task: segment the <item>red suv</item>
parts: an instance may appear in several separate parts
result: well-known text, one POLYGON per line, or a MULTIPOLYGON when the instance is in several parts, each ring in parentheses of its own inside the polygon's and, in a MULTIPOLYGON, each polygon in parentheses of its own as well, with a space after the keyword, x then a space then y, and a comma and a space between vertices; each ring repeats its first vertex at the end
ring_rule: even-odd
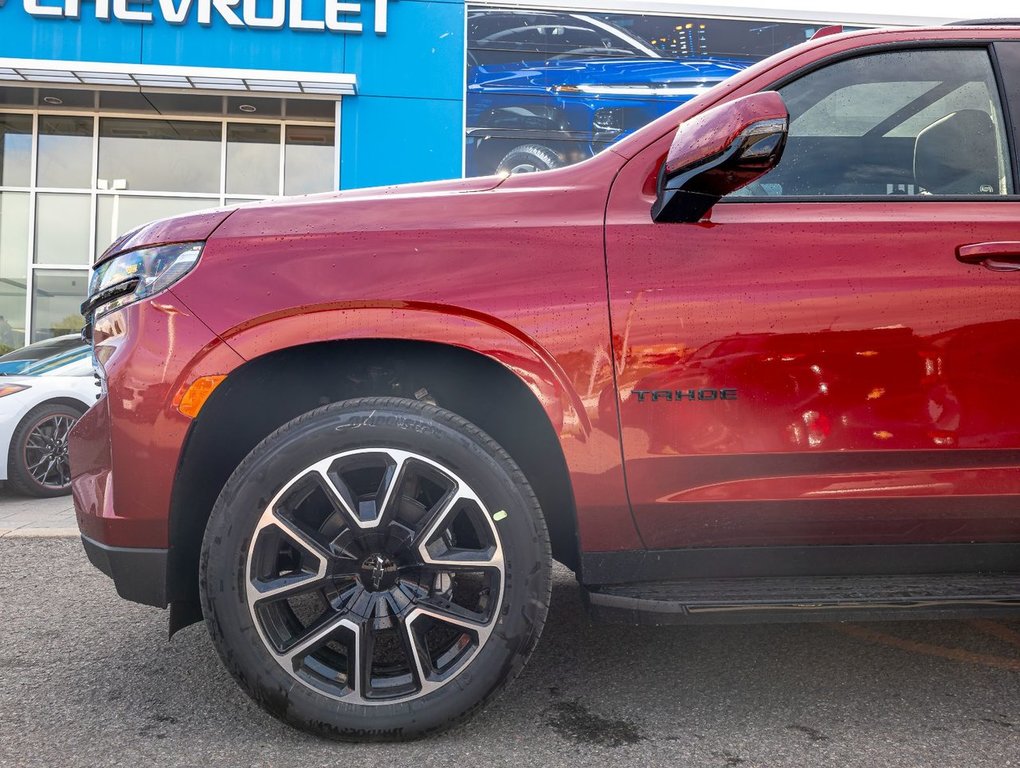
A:
POLYGON ((258 704, 291 724, 330 737, 395 739, 436 731, 471 715, 519 673, 537 641, 547 613, 553 559, 574 570, 594 616, 641 623, 901 618, 1020 610, 1020 285, 1020 25, 1000 24, 827 35, 757 64, 580 165, 544 173, 473 179, 288 199, 164 220, 124 236, 97 263, 85 308, 103 394, 70 434, 74 497, 86 551, 127 599, 170 609, 170 632, 204 617, 225 665, 258 704))

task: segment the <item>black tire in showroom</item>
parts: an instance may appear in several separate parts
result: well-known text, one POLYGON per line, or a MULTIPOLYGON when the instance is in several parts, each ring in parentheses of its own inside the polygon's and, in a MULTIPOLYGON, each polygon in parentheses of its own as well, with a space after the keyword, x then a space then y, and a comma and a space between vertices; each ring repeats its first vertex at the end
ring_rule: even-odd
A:
POLYGON ((554 169, 563 166, 564 162, 558 153, 548 147, 537 144, 527 144, 514 148, 501 160, 496 169, 496 174, 510 174, 532 172, 554 169))

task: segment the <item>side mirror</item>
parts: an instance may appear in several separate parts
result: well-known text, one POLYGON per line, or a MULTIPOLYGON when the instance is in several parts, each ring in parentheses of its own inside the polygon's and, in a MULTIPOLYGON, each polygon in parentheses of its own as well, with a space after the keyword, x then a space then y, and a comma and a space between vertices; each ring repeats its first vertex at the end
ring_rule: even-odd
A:
POLYGON ((775 167, 782 155, 788 134, 789 114, 781 96, 776 91, 754 94, 714 107, 695 116, 680 125, 658 177, 657 198, 651 210, 652 219, 657 222, 697 222, 722 197, 751 183, 775 167))

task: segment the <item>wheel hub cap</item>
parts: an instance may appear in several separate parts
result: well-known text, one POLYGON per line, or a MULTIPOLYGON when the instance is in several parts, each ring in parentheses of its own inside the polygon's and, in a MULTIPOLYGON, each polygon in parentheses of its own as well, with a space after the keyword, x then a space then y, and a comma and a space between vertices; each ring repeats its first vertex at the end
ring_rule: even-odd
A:
POLYGON ((377 553, 367 557, 362 564, 359 579, 365 589, 374 592, 390 589, 396 581, 397 567, 393 560, 377 553))

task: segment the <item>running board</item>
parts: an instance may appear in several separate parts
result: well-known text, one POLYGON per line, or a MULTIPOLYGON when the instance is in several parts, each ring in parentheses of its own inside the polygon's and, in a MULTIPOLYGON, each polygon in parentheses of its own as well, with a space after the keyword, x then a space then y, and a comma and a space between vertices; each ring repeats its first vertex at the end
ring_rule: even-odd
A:
POLYGON ((1017 615, 1020 611, 1020 573, 916 575, 702 579, 694 578, 663 582, 581 587, 591 615, 598 620, 620 623, 651 625, 822 621, 851 621, 1017 615))

